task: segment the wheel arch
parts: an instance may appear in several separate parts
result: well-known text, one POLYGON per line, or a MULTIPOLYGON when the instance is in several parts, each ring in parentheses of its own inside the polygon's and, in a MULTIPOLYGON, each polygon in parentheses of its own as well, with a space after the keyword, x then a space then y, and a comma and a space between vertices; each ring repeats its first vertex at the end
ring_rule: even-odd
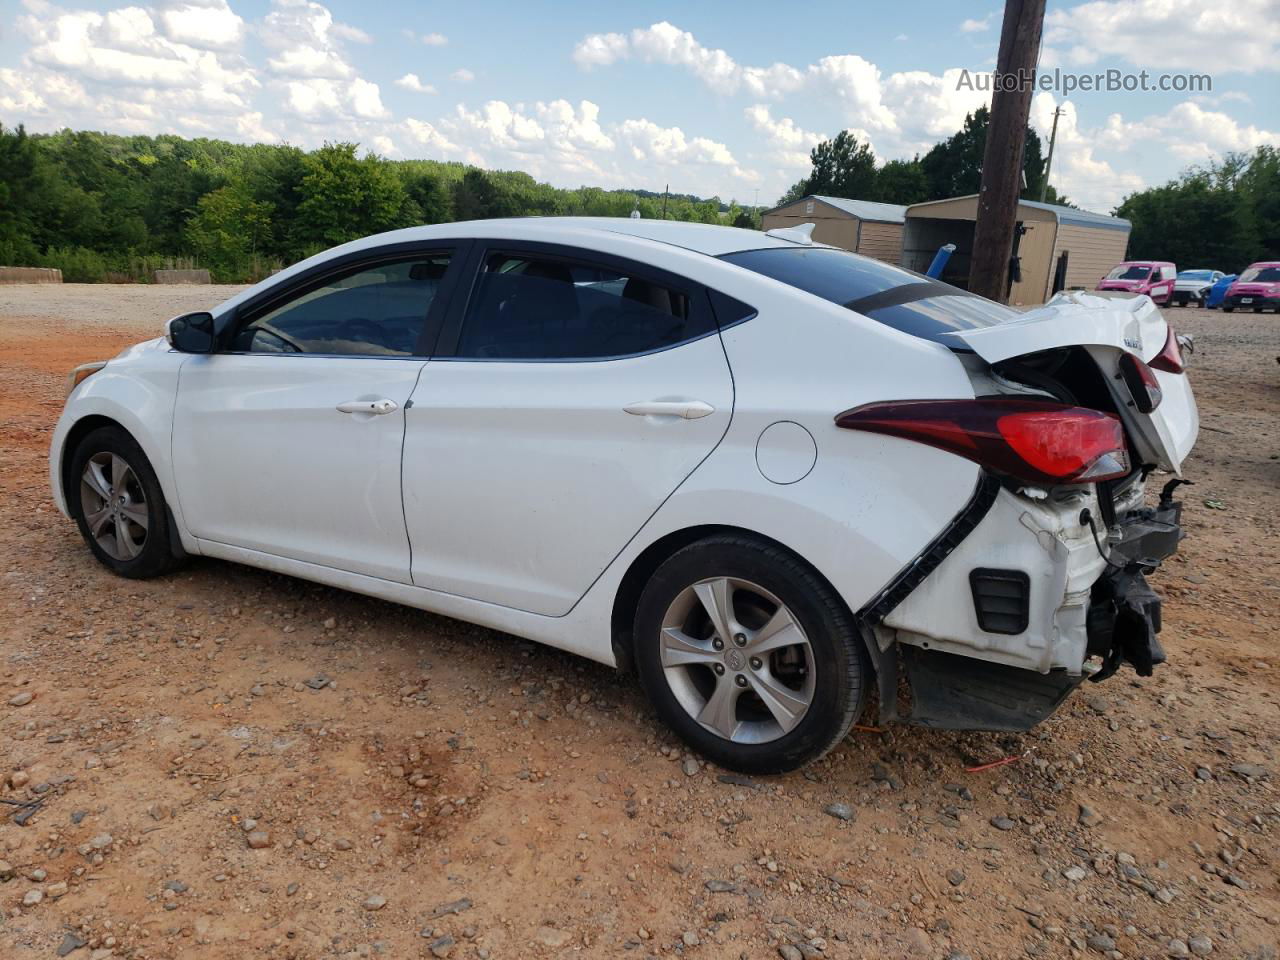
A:
POLYGON ((83 439, 96 429, 107 427, 117 427, 133 438, 132 433, 119 421, 101 414, 89 414, 74 422, 68 430, 62 444, 58 466, 58 474, 61 494, 69 515, 75 520, 78 507, 78 498, 71 498, 68 493, 72 488, 71 464, 76 450, 83 439))
POLYGON ((687 527, 667 533, 650 544, 635 557, 621 579, 615 593, 611 615, 611 643, 618 669, 626 673, 635 673, 633 623, 641 594, 652 575, 666 560, 685 547, 710 537, 726 535, 748 537, 788 553, 804 566, 829 589, 853 620, 854 613, 827 577, 800 553, 788 545, 752 529, 728 524, 707 524, 687 527))
POLYGON ((190 553, 181 536, 175 515, 172 501, 163 478, 156 469, 155 463, 135 431, 119 420, 101 413, 92 413, 82 417, 70 425, 62 441, 57 468, 59 491, 67 515, 73 520, 78 520, 79 498, 70 498, 69 493, 76 479, 72 474, 72 463, 76 450, 84 438, 97 429, 109 427, 117 428, 136 443, 148 461, 164 496, 168 545, 176 558, 186 558, 190 553))

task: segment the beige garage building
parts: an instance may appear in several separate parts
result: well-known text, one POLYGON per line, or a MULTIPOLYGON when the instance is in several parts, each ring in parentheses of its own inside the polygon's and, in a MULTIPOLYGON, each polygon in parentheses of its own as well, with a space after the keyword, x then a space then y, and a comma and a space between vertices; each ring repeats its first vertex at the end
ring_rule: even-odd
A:
MULTIPOLYGON (((1040 304, 1060 289, 1092 289, 1101 277, 1125 258, 1131 225, 1128 220, 1062 206, 1022 200, 1017 211, 1019 232, 1015 237, 1015 255, 1019 257, 1020 278, 1012 280, 1009 298, 1011 304, 1040 304)), ((957 244, 941 279, 967 289, 977 204, 977 195, 913 204, 906 209, 903 231, 901 265, 920 272, 926 271, 938 249, 948 242, 957 244)))
POLYGON ((806 223, 814 223, 813 240, 896 264, 900 257, 905 206, 875 202, 814 195, 808 196, 765 212, 762 216, 762 230, 797 226, 806 223))

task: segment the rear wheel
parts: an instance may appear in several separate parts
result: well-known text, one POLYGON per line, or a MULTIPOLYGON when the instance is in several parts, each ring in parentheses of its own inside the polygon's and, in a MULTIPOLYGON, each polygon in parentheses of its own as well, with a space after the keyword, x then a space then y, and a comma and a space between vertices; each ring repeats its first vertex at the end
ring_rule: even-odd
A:
POLYGON ((121 576, 138 579, 153 577, 169 571, 177 565, 178 560, 170 546, 168 516, 165 500, 154 471, 141 449, 129 434, 120 427, 110 426, 94 430, 82 439, 72 456, 67 495, 68 505, 89 548, 102 564, 121 576))
POLYGON ((871 670, 865 649, 846 608, 826 583, 796 557, 775 546, 743 536, 723 536, 700 541, 677 552, 654 573, 640 598, 635 621, 636 659, 641 682, 662 719, 697 751, 724 767, 754 773, 791 771, 821 756, 841 740, 864 705, 871 670))

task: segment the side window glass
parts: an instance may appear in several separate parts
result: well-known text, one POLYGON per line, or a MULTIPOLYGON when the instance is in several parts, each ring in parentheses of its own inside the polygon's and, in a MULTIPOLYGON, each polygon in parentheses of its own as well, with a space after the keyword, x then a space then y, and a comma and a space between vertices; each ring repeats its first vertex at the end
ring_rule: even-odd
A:
POLYGON ((331 279, 254 319, 237 333, 231 349, 242 352, 290 353, 371 356, 412 356, 450 258, 448 254, 440 253, 383 263, 331 279))
POLYGON ((712 331, 715 325, 703 310, 694 318, 687 293, 612 268, 547 257, 493 253, 482 266, 457 348, 457 357, 474 359, 555 360, 605 359, 656 351, 712 331))

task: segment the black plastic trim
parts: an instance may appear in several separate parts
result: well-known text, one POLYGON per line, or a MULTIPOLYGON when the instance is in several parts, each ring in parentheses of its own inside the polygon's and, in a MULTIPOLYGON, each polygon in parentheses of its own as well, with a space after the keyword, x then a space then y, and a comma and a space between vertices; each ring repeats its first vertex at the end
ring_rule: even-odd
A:
POLYGON ((929 576, 967 537, 985 517, 995 502, 1002 485, 997 478, 985 471, 981 474, 970 501, 957 514, 948 525, 917 557, 901 570, 880 593, 860 609, 856 617, 864 626, 871 627, 877 625, 929 576))
POLYGON ((983 632, 1011 635, 1019 635, 1026 631, 1029 624, 1030 600, 1030 577, 1025 571, 993 568, 975 568, 970 571, 969 578, 976 619, 983 632), (994 594, 988 587, 1002 584, 1011 585, 1016 589, 1012 597, 994 594), (993 609, 994 601, 1013 601, 1015 608, 1012 612, 993 609), (999 622, 1004 618, 1012 618, 1011 623, 1006 625, 999 622))

